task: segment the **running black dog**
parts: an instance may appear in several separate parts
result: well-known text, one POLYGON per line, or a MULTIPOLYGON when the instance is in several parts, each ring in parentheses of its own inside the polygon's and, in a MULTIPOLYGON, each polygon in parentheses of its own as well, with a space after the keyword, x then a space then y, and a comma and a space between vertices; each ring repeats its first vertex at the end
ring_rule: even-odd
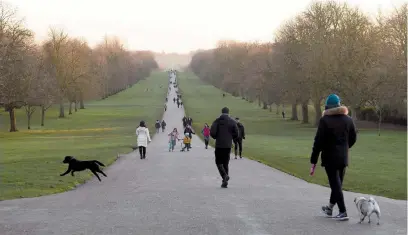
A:
POLYGON ((86 161, 82 161, 78 160, 71 156, 66 156, 63 161, 63 163, 68 164, 69 164, 67 171, 59 176, 63 176, 71 172, 71 175, 74 176, 74 172, 77 171, 82 171, 88 169, 97 177, 100 182, 101 180, 97 172, 98 172, 107 177, 107 175, 98 167, 101 166, 105 166, 104 164, 96 160, 86 161))

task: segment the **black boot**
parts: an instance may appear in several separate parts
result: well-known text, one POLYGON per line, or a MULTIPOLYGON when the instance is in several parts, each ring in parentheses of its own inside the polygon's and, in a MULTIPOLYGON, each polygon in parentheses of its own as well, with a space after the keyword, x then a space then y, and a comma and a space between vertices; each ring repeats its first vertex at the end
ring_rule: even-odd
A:
POLYGON ((223 180, 221 186, 223 188, 227 188, 228 184, 228 182, 230 178, 226 172, 222 164, 218 165, 217 166, 217 167, 221 176, 223 180))
POLYGON ((242 152, 239 152, 239 155, 242 160, 242 152))

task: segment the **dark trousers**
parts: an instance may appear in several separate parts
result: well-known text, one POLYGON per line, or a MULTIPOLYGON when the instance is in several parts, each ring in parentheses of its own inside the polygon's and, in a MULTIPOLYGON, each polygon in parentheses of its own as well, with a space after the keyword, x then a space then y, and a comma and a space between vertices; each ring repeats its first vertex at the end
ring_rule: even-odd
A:
POLYGON ((146 156, 146 147, 142 146, 140 146, 139 148, 139 152, 142 159, 143 158, 146 156))
POLYGON ((331 204, 335 205, 336 203, 338 206, 340 214, 341 213, 346 212, 346 210, 342 189, 342 185, 345 173, 345 167, 339 167, 335 168, 331 167, 325 167, 326 173, 328 177, 330 188, 331 188, 330 203, 331 204))
POLYGON ((189 143, 184 144, 184 147, 182 149, 183 152, 186 148, 188 152, 190 148, 191 150, 191 144, 189 143))
MULTIPOLYGON (((224 167, 225 171, 226 174, 229 175, 229 164, 230 158, 231 148, 216 148, 215 151, 215 161, 216 165, 221 165, 224 167)), ((223 179, 224 175, 223 174, 220 170, 220 174, 223 179)))
POLYGON ((236 157, 237 155, 237 151, 239 147, 239 156, 242 156, 242 139, 240 138, 235 140, 234 141, 234 151, 236 157))

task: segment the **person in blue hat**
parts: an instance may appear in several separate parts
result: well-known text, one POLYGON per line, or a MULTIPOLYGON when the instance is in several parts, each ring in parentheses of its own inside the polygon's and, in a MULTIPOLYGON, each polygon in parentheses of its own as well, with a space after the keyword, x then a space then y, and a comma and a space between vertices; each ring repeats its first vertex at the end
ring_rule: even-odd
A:
POLYGON ((349 149, 356 143, 356 130, 352 119, 348 115, 348 108, 340 104, 341 100, 336 94, 332 94, 327 97, 325 104, 325 108, 323 115, 320 119, 316 135, 315 137, 310 161, 312 165, 311 175, 313 175, 315 167, 318 161, 319 154, 321 153, 321 164, 325 169, 331 190, 329 205, 321 207, 323 212, 327 217, 332 217, 333 208, 337 204, 340 213, 332 218, 337 219, 335 220, 345 221, 349 219, 346 209, 342 189, 342 185, 345 173, 345 170, 348 165, 348 155, 349 149))

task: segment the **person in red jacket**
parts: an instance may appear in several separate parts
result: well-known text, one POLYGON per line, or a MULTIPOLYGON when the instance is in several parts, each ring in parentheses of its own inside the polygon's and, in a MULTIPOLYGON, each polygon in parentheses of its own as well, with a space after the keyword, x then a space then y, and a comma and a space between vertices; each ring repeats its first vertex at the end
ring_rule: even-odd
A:
POLYGON ((202 131, 202 133, 204 137, 205 145, 205 149, 208 149, 208 147, 210 136, 210 128, 208 124, 206 122, 202 131))

